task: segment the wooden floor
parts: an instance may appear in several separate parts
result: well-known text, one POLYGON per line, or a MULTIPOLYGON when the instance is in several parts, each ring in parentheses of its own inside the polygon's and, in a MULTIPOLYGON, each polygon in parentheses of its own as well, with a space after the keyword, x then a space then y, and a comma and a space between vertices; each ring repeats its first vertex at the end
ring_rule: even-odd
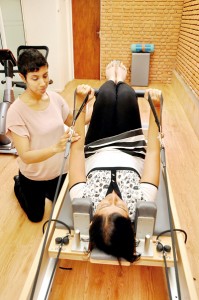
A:
MULTIPOLYGON (((191 127, 171 85, 166 85, 154 84, 149 86, 160 88, 164 96, 163 129, 165 136, 164 141, 166 149, 167 164, 171 185, 179 216, 182 230, 183 229, 188 233, 187 249, 189 259, 198 294, 199 296, 199 245, 198 241, 199 231, 199 221, 198 217, 199 205, 199 142, 191 127)), ((18 172, 16 156, 0 154, 0 204, 1 208, 0 221, 0 241, 1 245, 0 258, 0 300, 18 299, 20 294, 21 289, 28 273, 38 246, 42 236, 42 227, 43 223, 49 216, 51 205, 47 199, 44 221, 37 224, 29 222, 15 199, 13 188, 13 176, 18 172)), ((166 287, 165 283, 164 270, 160 268, 154 268, 134 266, 133 268, 123 267, 122 270, 116 266, 104 266, 94 265, 84 262, 74 262, 60 261, 61 266, 73 267, 72 271, 58 269, 50 297, 50 299, 70 299, 74 300, 89 299, 96 299, 100 300, 105 299, 167 299, 167 295, 163 296, 166 287)), ((73 100, 73 92, 77 84, 85 82, 97 88, 103 83, 99 81, 88 81, 76 80, 71 83, 69 83, 62 94, 71 104, 73 100)), ((144 104, 142 109, 145 110, 144 104)))
POLYGON ((124 267, 93 264, 88 262, 70 261, 60 261, 61 267, 73 268, 69 271, 58 269, 49 299, 50 300, 64 299, 65 300, 105 300, 103 299, 112 300, 142 300, 147 299, 151 300, 155 299, 168 300, 168 296, 164 271, 164 269, 159 267, 151 268, 153 267, 143 267, 139 266, 129 267, 124 267))

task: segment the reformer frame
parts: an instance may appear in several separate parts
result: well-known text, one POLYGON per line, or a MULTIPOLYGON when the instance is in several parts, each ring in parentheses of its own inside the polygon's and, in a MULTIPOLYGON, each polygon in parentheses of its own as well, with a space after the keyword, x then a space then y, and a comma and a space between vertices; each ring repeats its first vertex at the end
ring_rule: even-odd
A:
MULTIPOLYGON (((42 263, 37 282, 33 299, 47 299, 45 295, 48 295, 49 284, 51 284, 52 276, 54 270, 56 266, 57 255, 59 247, 55 242, 55 238, 58 236, 66 236, 66 229, 58 228, 55 222, 50 222, 49 231, 46 240, 44 235, 30 270, 20 297, 21 300, 30 299, 31 292, 37 270, 37 268, 40 258, 42 247, 45 240, 45 249, 43 255, 42 263)), ((181 298, 184 300, 198 300, 190 267, 185 244, 184 241, 184 235, 180 232, 175 232, 176 249, 178 270, 180 282, 181 298)), ((92 259, 92 255, 78 252, 71 251, 71 245, 74 237, 72 232, 68 246, 63 246, 59 258, 61 259, 90 261, 90 263, 109 264, 118 264, 117 260, 92 259)), ((138 261, 131 264, 123 260, 122 265, 132 267, 134 265, 157 266, 163 267, 164 265, 163 257, 156 250, 156 235, 153 236, 154 246, 154 256, 150 258, 141 257, 138 261)), ((68 185, 68 178, 67 176, 60 192, 53 211, 52 219, 57 219, 59 220, 61 212, 64 206, 64 202, 67 201, 68 185)), ((167 178, 167 185, 169 194, 171 211, 172 213, 172 219, 174 228, 181 228, 172 192, 171 186, 169 181, 168 174, 166 174, 167 178)), ((178 295, 176 293, 176 284, 174 276, 174 269, 173 258, 170 253, 167 259, 167 264, 169 268, 169 278, 172 291, 172 299, 178 299, 178 295)), ((171 237, 167 236, 161 236, 161 240, 162 244, 172 245, 171 237)), ((138 91, 138 97, 142 97, 142 92, 138 91)))

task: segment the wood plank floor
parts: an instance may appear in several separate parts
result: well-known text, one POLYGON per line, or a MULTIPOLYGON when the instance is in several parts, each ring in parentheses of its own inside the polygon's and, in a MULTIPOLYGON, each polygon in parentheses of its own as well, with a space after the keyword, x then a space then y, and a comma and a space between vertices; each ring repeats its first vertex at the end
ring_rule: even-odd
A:
MULTIPOLYGON (((191 267, 198 294, 199 296, 199 247, 197 238, 199 235, 199 222, 198 218, 199 202, 199 186, 198 182, 199 176, 199 142, 179 102, 171 85, 166 85, 154 84, 149 86, 160 88, 163 92, 164 97, 163 128, 165 135, 164 141, 166 148, 167 165, 171 184, 180 220, 181 226, 188 233, 187 249, 191 267)), ((16 157, 12 155, 0 154, 0 203, 1 207, 0 222, 0 240, 1 244, 0 261, 0 299, 18 299, 20 294, 21 289, 26 278, 42 236, 42 227, 43 223, 49 216, 51 205, 49 201, 46 202, 46 209, 44 220, 38 224, 34 224, 28 221, 17 202, 14 195, 13 188, 13 176, 18 172, 16 157)), ((73 271, 58 270, 56 277, 56 283, 53 287, 50 299, 90 299, 109 299, 164 299, 162 295, 159 297, 161 290, 165 291, 165 285, 164 270, 160 268, 139 267, 129 268, 125 268, 121 271, 117 266, 97 266, 89 264, 85 262, 72 262, 60 261, 61 266, 73 267, 73 271), (105 282, 110 282, 106 287, 105 282), (156 294, 155 298, 149 297, 156 294), (65 295, 71 295, 71 298, 65 295)), ((68 84, 62 94, 66 98, 69 103, 72 103, 74 90, 77 85, 84 82, 98 88, 103 81, 75 80, 68 84)), ((147 111, 147 107, 141 102, 143 112, 147 111)))
POLYGON ((62 267, 73 268, 69 271, 58 269, 49 299, 50 300, 60 299, 69 300, 102 300, 106 299, 113 300, 133 300, 154 299, 169 300, 166 286, 164 269, 159 267, 151 268, 153 267, 142 267, 140 266, 126 267, 90 264, 89 262, 69 261, 60 261, 60 266, 62 267))

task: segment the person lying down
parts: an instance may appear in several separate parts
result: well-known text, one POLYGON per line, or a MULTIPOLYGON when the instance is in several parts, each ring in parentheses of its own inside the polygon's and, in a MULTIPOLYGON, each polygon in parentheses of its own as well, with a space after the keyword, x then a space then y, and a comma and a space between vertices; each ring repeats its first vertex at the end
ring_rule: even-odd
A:
MULTIPOLYGON (((118 262, 123 258, 130 262, 136 261, 137 257, 135 249, 135 234, 133 226, 137 201, 153 201, 155 200, 159 183, 160 163, 160 144, 158 138, 158 129, 152 112, 150 112, 148 135, 148 141, 147 146, 142 130, 139 108, 137 98, 134 90, 124 82, 126 77, 127 71, 125 65, 114 61, 107 65, 106 72, 107 80, 100 88, 94 104, 90 124, 85 137, 85 111, 83 110, 76 122, 75 127, 75 131, 82 137, 71 145, 71 149, 69 163, 69 186, 71 201, 75 198, 91 198, 93 203, 94 216, 89 230, 90 238, 90 247, 91 251, 95 247, 118 258, 118 262)), ((93 89, 87 85, 81 85, 77 87, 77 108, 81 106, 83 100, 89 92, 91 99, 94 94, 93 89)), ((156 89, 150 89, 146 91, 145 97, 148 98, 148 92, 150 94, 158 116, 160 115, 160 99, 161 91, 156 89)))

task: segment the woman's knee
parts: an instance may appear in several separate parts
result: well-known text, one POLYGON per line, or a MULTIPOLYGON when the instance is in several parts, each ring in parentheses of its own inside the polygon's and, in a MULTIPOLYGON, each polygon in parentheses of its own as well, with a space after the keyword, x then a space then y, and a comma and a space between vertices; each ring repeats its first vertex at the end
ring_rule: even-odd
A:
POLYGON ((42 200, 40 204, 41 205, 31 205, 30 202, 28 206, 27 204, 27 207, 25 211, 27 216, 30 221, 36 223, 42 221, 44 214, 45 209, 45 205, 43 205, 42 200))
POLYGON ((44 213, 35 213, 35 214, 31 212, 32 213, 28 213, 26 212, 28 219, 32 222, 37 223, 41 221, 42 221, 44 213))
POLYGON ((120 96, 123 102, 125 99, 126 101, 135 102, 137 103, 137 99, 136 94, 133 88, 132 89, 129 85, 125 84, 122 84, 118 86, 117 95, 119 100, 120 96))
POLYGON ((97 97, 97 101, 104 104, 109 104, 116 101, 116 86, 114 82, 112 81, 108 81, 102 85, 99 90, 97 97))

